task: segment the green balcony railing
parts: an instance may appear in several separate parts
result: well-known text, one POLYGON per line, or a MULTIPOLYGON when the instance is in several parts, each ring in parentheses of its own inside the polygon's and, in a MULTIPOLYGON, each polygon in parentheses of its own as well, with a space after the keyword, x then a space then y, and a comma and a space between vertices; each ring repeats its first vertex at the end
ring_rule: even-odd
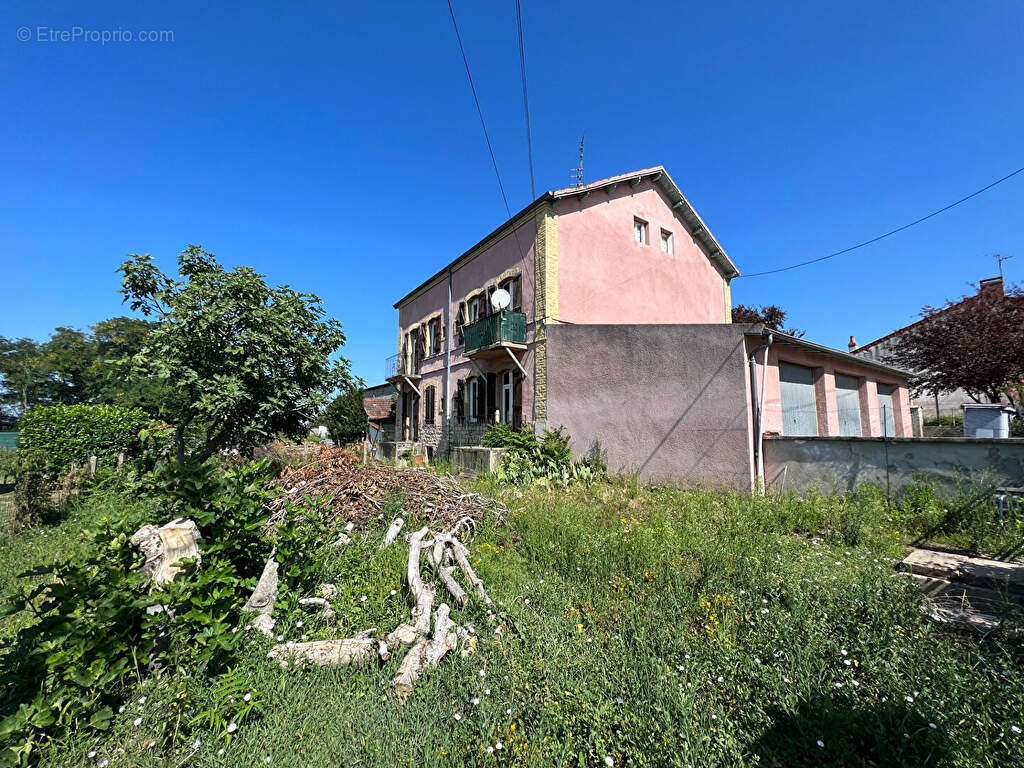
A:
POLYGON ((465 350, 466 354, 504 342, 526 344, 526 316, 522 312, 502 311, 483 318, 464 327, 465 350))

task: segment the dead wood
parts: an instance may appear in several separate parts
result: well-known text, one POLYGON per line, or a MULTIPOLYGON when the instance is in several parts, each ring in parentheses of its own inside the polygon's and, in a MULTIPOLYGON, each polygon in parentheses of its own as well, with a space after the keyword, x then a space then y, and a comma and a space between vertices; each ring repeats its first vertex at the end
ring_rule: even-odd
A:
POLYGON ((399 516, 392 523, 388 529, 381 545, 381 548, 388 546, 396 541, 399 534, 405 523, 404 519, 399 516))
POLYGON ((149 577, 154 585, 158 586, 172 581, 184 569, 179 564, 182 559, 193 559, 197 566, 201 560, 198 542, 200 535, 198 528, 192 520, 179 518, 172 521, 159 528, 148 524, 141 527, 131 538, 131 544, 140 550, 144 556, 143 572, 149 577))
POLYGON ((243 611, 255 611, 259 614, 251 624, 264 634, 270 637, 275 623, 271 616, 275 604, 279 586, 278 565, 273 552, 268 559, 255 589, 243 607, 243 611))
POLYGON ((378 658, 378 642, 374 635, 377 630, 366 630, 355 637, 346 639, 276 644, 268 654, 268 658, 276 660, 282 667, 287 668, 290 663, 297 666, 306 663, 322 666, 340 666, 361 665, 378 658))

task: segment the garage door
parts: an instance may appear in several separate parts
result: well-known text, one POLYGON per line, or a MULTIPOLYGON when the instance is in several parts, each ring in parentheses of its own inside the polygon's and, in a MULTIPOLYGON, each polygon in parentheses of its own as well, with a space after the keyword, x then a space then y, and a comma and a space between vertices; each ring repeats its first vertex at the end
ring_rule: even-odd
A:
POLYGON ((818 434, 816 401, 813 370, 808 367, 780 362, 780 385, 784 435, 811 436, 818 434))
POLYGON ((862 431, 860 415, 860 403, 858 381, 855 377, 848 376, 836 373, 835 380, 839 426, 841 436, 862 436, 862 431))
POLYGON ((883 436, 891 437, 895 437, 895 424, 893 406, 893 395, 895 388, 889 385, 878 384, 877 387, 880 422, 883 426, 883 436))

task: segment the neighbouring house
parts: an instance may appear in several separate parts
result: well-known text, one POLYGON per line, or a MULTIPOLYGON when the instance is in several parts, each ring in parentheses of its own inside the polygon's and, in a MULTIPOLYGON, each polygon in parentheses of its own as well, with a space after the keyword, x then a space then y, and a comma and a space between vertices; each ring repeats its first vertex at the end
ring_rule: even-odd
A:
MULTIPOLYGON (((953 391, 924 394, 912 399, 912 404, 921 408, 923 413, 938 417, 951 415, 962 416, 962 404, 975 402, 974 398, 962 388, 953 391)), ((849 345, 850 352, 855 356, 879 362, 885 362, 892 353, 901 336, 912 328, 929 321, 928 317, 896 330, 878 339, 861 345, 857 344, 855 337, 851 335, 849 345)), ((1001 276, 980 280, 978 295, 993 295, 1004 296, 1004 282, 1001 276)), ((971 301, 976 297, 967 297, 960 304, 971 301)), ((982 402, 989 402, 987 398, 982 394, 982 402)))
POLYGON ((766 353, 760 350, 752 367, 749 358, 766 340, 763 326, 731 324, 730 282, 740 272, 664 168, 654 167, 571 188, 547 192, 399 300, 398 354, 387 360, 387 380, 398 388, 395 441, 419 444, 430 454, 446 455, 453 445, 478 445, 487 426, 495 421, 538 429, 566 426, 576 452, 601 451, 614 471, 637 471, 644 478, 751 488, 758 471, 759 432, 793 435, 910 435, 906 375, 892 367, 775 332, 766 353), (764 401, 763 417, 753 394, 752 369, 764 401), (492 300, 499 289, 507 292, 507 309, 492 300))
POLYGON ((363 389, 363 404, 367 419, 367 438, 374 446, 384 441, 393 441, 394 437, 395 413, 395 402, 397 398, 397 389, 390 382, 363 389))

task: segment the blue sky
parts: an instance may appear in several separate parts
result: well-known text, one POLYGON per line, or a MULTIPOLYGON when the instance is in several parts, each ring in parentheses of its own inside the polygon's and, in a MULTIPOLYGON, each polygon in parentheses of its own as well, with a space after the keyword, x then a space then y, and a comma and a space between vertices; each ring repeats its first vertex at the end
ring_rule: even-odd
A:
MULTIPOLYGON (((0 12, 0 77, 5 119, 0 122, 0 245, 3 306, 0 335, 44 338, 57 325, 85 326, 123 312, 115 269, 128 252, 152 253, 165 268, 186 244, 200 243, 229 265, 250 264, 276 282, 319 294, 346 329, 354 371, 369 383, 378 382, 395 337, 394 301, 506 218, 443 0, 402 3, 283 3, 234 11, 212 3, 8 2, 0 12), (174 42, 40 42, 38 28, 69 29, 171 30, 174 42)), ((1024 165, 1023 18, 1019 2, 710 4, 523 1, 537 190, 565 187, 584 130, 588 180, 656 164, 665 164, 742 272, 755 272, 822 255, 912 220, 1024 165)), ((996 273, 992 252, 1014 255, 1003 269, 1011 282, 1024 280, 1024 179, 1022 175, 930 222, 847 256, 781 275, 737 280, 732 287, 735 302, 780 304, 811 339, 843 348, 851 332, 864 342, 912 320, 921 306, 969 291, 969 283, 996 273)), ((530 201, 513 1, 454 3, 512 209, 530 201)))

